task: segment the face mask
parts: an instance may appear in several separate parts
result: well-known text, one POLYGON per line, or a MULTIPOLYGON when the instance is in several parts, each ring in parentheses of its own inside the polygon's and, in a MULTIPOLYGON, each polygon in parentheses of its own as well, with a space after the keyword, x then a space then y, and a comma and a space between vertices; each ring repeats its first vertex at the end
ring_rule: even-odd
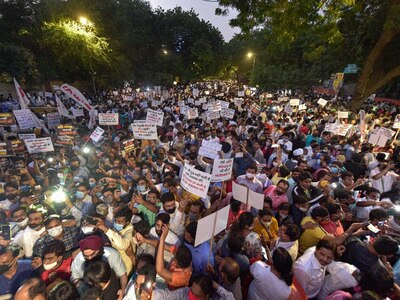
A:
POLYGON ((284 219, 289 215, 285 214, 279 213, 280 217, 283 219, 284 219))
POLYGON ((176 161, 176 159, 174 156, 171 161, 168 157, 168 162, 172 163, 173 165, 176 161))
POLYGON ((24 229, 27 225, 29 220, 29 218, 25 218, 24 220, 16 223, 17 226, 22 229, 23 227, 24 229))
POLYGON ((52 237, 56 237, 60 235, 61 234, 63 230, 61 225, 58 226, 47 230, 49 235, 52 237))
POLYGON ((56 261, 50 264, 43 264, 43 268, 46 270, 51 270, 55 268, 57 266, 58 262, 59 261, 56 261))
POLYGON ((189 212, 188 218, 189 222, 192 222, 196 220, 197 219, 197 215, 191 212, 189 212))
POLYGON ((111 204, 113 201, 113 196, 111 195, 107 195, 109 196, 104 197, 103 201, 107 204, 111 204))
POLYGON ((0 274, 3 274, 10 270, 11 267, 14 261, 12 262, 8 265, 0 265, 0 274))
POLYGON ((161 190, 161 194, 169 192, 169 189, 168 188, 164 188, 164 186, 161 190))
POLYGON ((81 228, 82 232, 85 234, 89 234, 93 232, 94 227, 86 226, 85 226, 81 228))
POLYGON ((113 227, 115 230, 119 232, 120 231, 124 228, 124 225, 120 224, 118 224, 114 222, 113 227))
POLYGON ((173 208, 166 210, 165 211, 169 214, 173 214, 175 212, 176 208, 175 206, 174 208, 173 208))
POLYGON ((75 171, 80 167, 78 166, 71 166, 73 165, 70 166, 71 170, 75 171))
POLYGON ((142 175, 146 175, 149 171, 148 169, 142 169, 142 175))
POLYGON ((96 182, 89 182, 90 189, 91 188, 93 188, 96 184, 96 182))
POLYGON ((84 194, 83 192, 79 191, 77 191, 76 194, 76 198, 81 199, 83 199, 85 195, 84 194))
POLYGON ((338 173, 339 171, 339 169, 335 167, 332 167, 330 168, 332 173, 338 173))
POLYGON ((318 166, 319 165, 321 164, 321 160, 319 158, 317 161, 318 166))
POLYGON ((300 207, 299 206, 299 210, 303 212, 307 212, 308 210, 308 208, 300 207))
POLYGON ((250 173, 249 174, 247 171, 246 176, 248 179, 253 179, 254 178, 254 174, 250 173))
POLYGON ((269 227, 271 225, 272 221, 266 222, 260 220, 260 221, 265 227, 269 227))
POLYGON ((31 188, 31 186, 27 185, 22 185, 20 186, 21 192, 26 193, 30 192, 31 188))
POLYGON ((137 185, 137 188, 138 192, 145 192, 146 190, 146 186, 141 185, 137 185))
POLYGON ((98 198, 102 197, 102 193, 101 192, 97 192, 96 195, 97 199, 98 198))
POLYGON ((273 166, 276 167, 278 166, 278 163, 277 162, 273 162, 273 166))

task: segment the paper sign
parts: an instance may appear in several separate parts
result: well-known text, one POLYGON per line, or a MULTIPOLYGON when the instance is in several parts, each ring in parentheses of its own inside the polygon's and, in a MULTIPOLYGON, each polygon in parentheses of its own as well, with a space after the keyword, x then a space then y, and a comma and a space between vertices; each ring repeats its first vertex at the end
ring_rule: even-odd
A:
POLYGON ((99 125, 118 125, 119 123, 119 114, 117 113, 100 113, 98 114, 99 120, 99 125))
POLYGON ((201 244, 211 239, 218 234, 227 228, 228 219, 229 213, 229 206, 225 206, 225 207, 212 214, 205 217, 199 220, 197 226, 196 237, 194 245, 196 247, 201 244))
MULTIPOLYGON (((397 115, 396 115, 393 127, 395 129, 399 129, 400 127, 400 114, 399 114, 397 115)), ((1 113, 0 115, 1 117, 1 113)))
POLYGON ((189 108, 187 111, 187 116, 188 120, 198 118, 199 114, 198 113, 198 109, 196 108, 189 108))
POLYGON ((138 139, 151 140, 156 140, 158 136, 157 133, 157 128, 155 124, 146 124, 148 123, 142 124, 138 123, 134 123, 130 126, 132 126, 132 130, 133 132, 134 138, 138 139))
POLYGON ((134 151, 135 147, 134 139, 128 139, 130 140, 126 140, 122 142, 122 146, 124 151, 127 153, 134 151))
POLYGON ((376 133, 379 135, 383 135, 384 136, 388 138, 386 139, 391 139, 395 133, 396 132, 388 128, 381 127, 381 129, 380 127, 376 133))
POLYGON ((236 183, 237 182, 233 182, 232 189, 234 199, 246 204, 247 203, 248 205, 260 210, 261 209, 263 208, 264 196, 264 194, 260 194, 248 189, 247 187, 241 185, 236 183), (248 198, 248 203, 247 200, 247 196, 248 198))
POLYGON ((207 120, 212 120, 220 118, 220 112, 218 111, 215 112, 211 111, 207 111, 206 114, 207 120))
POLYGON ((339 124, 337 123, 326 123, 325 126, 325 131, 335 133, 337 132, 339 128, 339 124))
POLYGON ((68 136, 75 137, 77 134, 74 125, 59 125, 56 127, 57 131, 57 135, 60 136, 68 136))
POLYGON ((32 113, 30 110, 31 109, 23 109, 19 110, 14 110, 13 112, 18 122, 20 129, 31 129, 37 127, 37 125, 33 118, 32 113))
POLYGON ((306 104, 300 104, 298 108, 299 112, 301 110, 306 110, 307 109, 306 104))
POLYGON ((220 101, 222 110, 230 108, 229 107, 229 102, 225 101, 221 101, 223 100, 220 101))
POLYGON ((232 158, 230 159, 215 159, 214 162, 213 166, 211 182, 221 182, 226 181, 231 179, 233 164, 234 159, 232 158))
POLYGON ((24 140, 26 146, 28 151, 30 154, 39 153, 51 152, 54 151, 53 143, 52 142, 50 137, 45 137, 47 138, 32 139, 24 140))
POLYGON ((238 95, 237 93, 238 97, 244 97, 245 96, 245 92, 243 91, 238 91, 238 95))
POLYGON ((73 116, 76 117, 84 117, 84 114, 83 109, 72 109, 73 116))
POLYGON ((344 125, 339 125, 339 127, 335 133, 336 134, 342 136, 346 136, 347 132, 352 128, 352 125, 350 124, 342 124, 344 125))
POLYGON ((211 178, 211 174, 206 173, 198 170, 188 164, 184 164, 184 169, 182 174, 181 185, 186 191, 202 198, 206 198, 210 183, 211 178))
POLYGON ((237 183, 233 181, 232 184, 232 190, 234 199, 246 204, 247 202, 247 196, 248 188, 237 183))
POLYGON ((233 119, 235 112, 235 110, 233 109, 225 108, 227 109, 223 109, 220 113, 220 116, 225 118, 232 119, 233 119))
POLYGON ((220 101, 217 101, 213 102, 209 102, 207 106, 208 107, 208 111, 217 112, 221 111, 222 108, 221 103, 220 101))
POLYGON ((60 125, 61 121, 61 117, 59 113, 48 113, 47 115, 48 127, 51 128, 56 128, 57 125, 60 125))
POLYGON ((249 205, 259 210, 263 209, 264 198, 264 194, 260 194, 255 192, 251 190, 249 190, 249 194, 248 205, 249 205))
POLYGON ((324 107, 327 103, 328 101, 322 98, 320 98, 317 103, 318 104, 324 107))
POLYGON ((234 104, 239 107, 242 105, 244 100, 239 98, 235 98, 234 100, 234 104))
POLYGON ((349 112, 345 111, 338 111, 338 117, 339 119, 344 118, 348 118, 348 116, 349 112))
POLYGON ((290 106, 299 106, 300 104, 300 99, 291 99, 290 102, 290 106))
POLYGON ((222 145, 218 143, 206 141, 207 140, 203 140, 202 142, 202 146, 199 149, 198 154, 202 156, 209 157, 207 158, 215 159, 219 158, 218 152, 221 151, 222 147, 222 145))
POLYGON ((33 133, 31 134, 18 134, 19 139, 23 140, 28 139, 36 139, 36 135, 33 133))
POLYGON ((12 113, 0 113, 0 126, 9 125, 14 125, 15 123, 14 117, 13 117, 12 113))
POLYGON ((148 124, 154 124, 158 126, 163 126, 164 112, 160 111, 157 111, 150 109, 147 110, 147 115, 146 120, 148 124))
POLYGON ((385 136, 381 135, 379 138, 379 139, 377 143, 378 146, 381 147, 385 147, 388 140, 389 139, 385 136))
POLYGON ((250 105, 250 111, 254 114, 258 116, 259 115, 261 111, 261 107, 258 104, 254 103, 250 105))
POLYGON ((198 97, 199 95, 199 90, 194 88, 192 91, 192 93, 194 97, 198 97))
POLYGON ((94 142, 98 142, 101 138, 104 132, 104 130, 100 127, 96 127, 96 128, 92 133, 90 137, 94 142))
POLYGON ((161 101, 154 100, 151 102, 151 106, 153 107, 157 107, 161 105, 161 101))

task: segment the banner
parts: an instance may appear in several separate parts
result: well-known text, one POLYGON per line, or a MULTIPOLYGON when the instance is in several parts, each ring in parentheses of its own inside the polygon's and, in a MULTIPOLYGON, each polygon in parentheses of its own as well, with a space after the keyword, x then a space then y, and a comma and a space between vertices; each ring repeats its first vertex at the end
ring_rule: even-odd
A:
POLYGON ((93 141, 97 143, 101 138, 104 132, 104 130, 100 127, 96 127, 96 128, 92 133, 90 136, 90 137, 93 141))
POLYGON ((56 99, 58 113, 62 116, 69 118, 73 118, 72 117, 69 113, 69 112, 61 101, 58 97, 56 93, 55 95, 55 99, 56 99))
POLYGON ((56 125, 57 136, 58 134, 57 144, 68 145, 73 145, 74 143, 75 138, 77 137, 77 133, 74 126, 72 125, 58 125, 57 127, 56 125))
POLYGON ((41 153, 50 152, 54 151, 53 143, 52 142, 50 137, 46 137, 46 138, 33 139, 25 140, 24 141, 28 151, 30 154, 41 153))
POLYGON ((19 139, 23 140, 28 139, 36 139, 36 135, 33 133, 29 134, 18 134, 19 139))
POLYGON ((206 198, 210 183, 211 175, 207 173, 198 170, 188 164, 185 163, 180 184, 186 191, 202 198, 206 198))
POLYGON ((0 126, 4 126, 15 125, 15 120, 12 114, 13 113, 0 113, 0 126))
POLYGON ((400 127, 400 114, 397 114, 395 118, 395 120, 393 126, 394 129, 399 129, 400 127))
POLYGON ((133 134, 135 139, 154 140, 158 138, 157 132, 157 128, 155 124, 149 124, 133 123, 132 125, 131 123, 133 134))
POLYGON ((187 111, 187 118, 188 120, 198 118, 199 114, 198 113, 198 109, 196 108, 189 108, 187 111))
POLYGON ((221 182, 226 181, 231 179, 233 164, 234 159, 232 158, 230 159, 215 159, 214 162, 213 166, 211 182, 221 182))
POLYGON ((14 77, 14 83, 16 91, 19 101, 21 109, 27 109, 30 102, 27 96, 22 89, 14 77))
POLYGON ((226 108, 227 109, 223 109, 220 113, 220 116, 224 118, 233 119, 234 117, 235 111, 234 109, 226 108))
POLYGON ((47 114, 48 127, 51 128, 57 128, 55 127, 61 124, 61 117, 59 113, 51 113, 47 114))
POLYGON ((125 153, 130 153, 130 152, 134 151, 135 147, 134 139, 128 139, 130 140, 126 140, 122 142, 122 145, 123 151, 127 152, 125 153))
POLYGON ((214 142, 206 141, 208 140, 203 140, 202 142, 202 146, 199 148, 198 155, 204 156, 212 159, 216 159, 219 158, 218 152, 221 151, 222 147, 222 145, 218 143, 214 142))
POLYGON ((93 109, 91 105, 90 105, 88 101, 82 94, 79 90, 74 87, 67 84, 63 84, 60 88, 60 90, 79 104, 83 107, 89 111, 93 109))
POLYGON ((36 127, 39 127, 35 121, 33 117, 33 113, 28 109, 23 109, 19 110, 14 110, 13 112, 18 122, 20 129, 32 129, 36 127))
POLYGON ((250 111, 257 116, 259 115, 261 111, 261 107, 258 104, 254 103, 250 105, 250 111))
POLYGON ((119 114, 117 113, 99 113, 98 115, 99 121, 99 125, 118 125, 119 123, 119 114))
POLYGON ((164 113, 163 111, 157 111, 150 109, 148 109, 147 112, 146 120, 148 124, 154 124, 158 126, 162 126, 163 125, 164 113))

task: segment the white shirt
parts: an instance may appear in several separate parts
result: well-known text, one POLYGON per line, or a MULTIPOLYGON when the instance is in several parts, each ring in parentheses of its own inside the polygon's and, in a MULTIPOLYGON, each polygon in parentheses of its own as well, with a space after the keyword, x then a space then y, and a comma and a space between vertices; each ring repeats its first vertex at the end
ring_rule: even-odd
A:
POLYGON ((250 266, 250 272, 254 279, 250 285, 248 293, 248 300, 257 300, 261 299, 266 300, 286 300, 290 297, 291 289, 282 279, 280 279, 274 275, 271 271, 271 267, 265 264, 264 262, 258 261, 250 266))
POLYGON ((315 256, 316 247, 312 247, 307 249, 303 255, 296 261, 293 268, 295 277, 306 292, 308 298, 312 298, 317 296, 322 287, 327 267, 322 266, 319 262, 315 256))
MULTIPOLYGON (((365 206, 367 207, 356 206, 356 218, 358 219, 365 220, 369 220, 369 215, 370 211, 374 209, 374 206, 365 206)), ((356 200, 356 203, 359 202, 372 201, 366 198, 360 198, 356 200)), ((377 202, 378 204, 378 201, 377 202)))
POLYGON ((370 172, 370 176, 372 184, 372 187, 378 189, 381 193, 386 192, 391 190, 393 184, 396 180, 399 175, 392 171, 388 171, 385 175, 380 178, 376 180, 372 178, 374 176, 380 173, 380 172, 379 168, 376 168, 370 172))
POLYGON ((25 257, 27 258, 32 257, 33 251, 33 247, 35 243, 41 236, 45 230, 45 227, 38 231, 32 229, 28 226, 23 230, 19 232, 18 233, 12 241, 11 244, 17 245, 21 247, 24 251, 25 257))

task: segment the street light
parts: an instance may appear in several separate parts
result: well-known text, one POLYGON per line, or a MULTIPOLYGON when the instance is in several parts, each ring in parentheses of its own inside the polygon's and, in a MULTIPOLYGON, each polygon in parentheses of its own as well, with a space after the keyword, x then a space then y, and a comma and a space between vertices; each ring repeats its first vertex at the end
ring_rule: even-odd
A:
POLYGON ((79 22, 83 25, 85 26, 88 25, 89 22, 87 18, 82 16, 82 17, 79 18, 79 22))
POLYGON ((253 53, 252 52, 248 52, 247 55, 248 58, 252 58, 253 57, 253 53))
POLYGON ((163 54, 166 55, 168 54, 168 51, 164 49, 163 50, 163 54))

